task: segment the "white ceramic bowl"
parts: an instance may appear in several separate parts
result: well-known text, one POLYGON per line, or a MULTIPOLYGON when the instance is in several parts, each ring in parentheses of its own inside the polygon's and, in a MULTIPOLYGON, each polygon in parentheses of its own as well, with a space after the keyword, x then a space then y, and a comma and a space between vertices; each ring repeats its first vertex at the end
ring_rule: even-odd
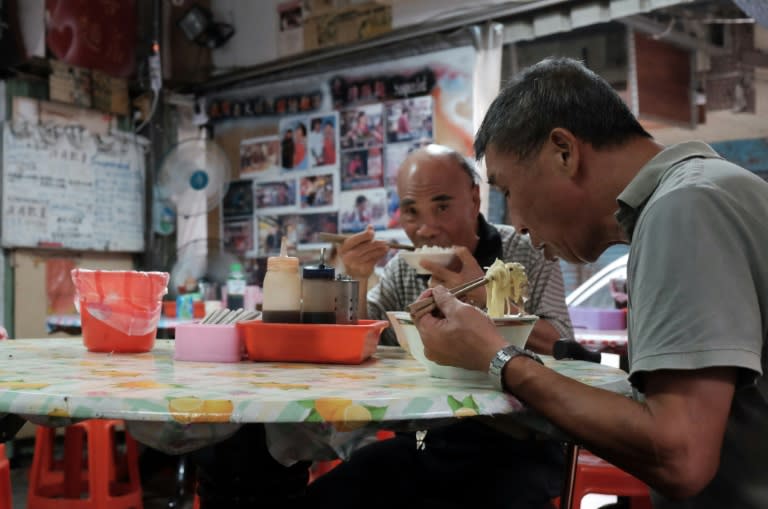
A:
MULTIPOLYGON (((387 312, 387 316, 392 324, 398 343, 426 368, 430 375, 437 378, 483 381, 487 380, 487 375, 482 372, 455 367, 441 365, 429 360, 425 356, 422 342, 417 328, 408 312, 387 312)), ((533 315, 527 316, 510 316, 494 319, 498 331, 508 342, 523 349, 538 317, 533 315)))
POLYGON ((426 260, 446 267, 451 261, 455 254, 454 250, 447 247, 445 251, 431 251, 422 252, 418 249, 414 251, 401 251, 398 255, 402 258, 413 268, 420 274, 430 274, 432 273, 420 265, 420 260, 426 260))

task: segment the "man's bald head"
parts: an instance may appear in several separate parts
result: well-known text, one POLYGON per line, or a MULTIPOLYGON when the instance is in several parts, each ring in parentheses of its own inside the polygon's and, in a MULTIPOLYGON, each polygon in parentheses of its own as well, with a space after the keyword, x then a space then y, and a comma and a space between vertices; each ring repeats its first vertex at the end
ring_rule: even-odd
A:
MULTIPOLYGON (((480 185, 480 177, 475 169, 474 163, 471 159, 464 156, 452 148, 443 145, 435 144, 429 144, 429 145, 419 148, 410 153, 399 167, 398 171, 397 184, 399 189, 401 185, 401 179, 406 178, 413 173, 426 164, 431 164, 438 163, 441 167, 446 168, 446 172, 450 172, 451 168, 459 169, 466 174, 472 186, 480 185)), ((447 174, 446 177, 450 178, 447 174)))

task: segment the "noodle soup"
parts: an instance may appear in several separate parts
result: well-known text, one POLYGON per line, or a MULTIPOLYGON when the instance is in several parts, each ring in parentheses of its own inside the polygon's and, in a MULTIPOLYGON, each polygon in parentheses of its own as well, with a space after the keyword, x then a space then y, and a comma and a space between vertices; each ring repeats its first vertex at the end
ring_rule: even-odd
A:
MULTIPOLYGON (((479 381, 488 381, 488 377, 485 372, 469 370, 461 368, 441 365, 431 361, 425 357, 424 350, 420 335, 409 312, 387 312, 387 316, 392 324, 398 342, 407 352, 424 366, 432 377, 439 378, 479 381)), ((498 331, 509 343, 523 348, 538 317, 533 315, 524 316, 509 316, 493 319, 498 331)))

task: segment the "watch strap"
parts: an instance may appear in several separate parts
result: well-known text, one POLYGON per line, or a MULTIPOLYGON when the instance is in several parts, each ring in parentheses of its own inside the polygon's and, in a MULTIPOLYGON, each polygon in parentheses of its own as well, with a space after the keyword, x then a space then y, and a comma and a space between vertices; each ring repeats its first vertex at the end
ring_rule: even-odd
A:
POLYGON ((501 391, 505 391, 503 380, 503 371, 505 366, 514 358, 518 356, 525 356, 543 365, 543 363, 540 357, 532 351, 526 349, 522 349, 514 345, 509 345, 500 349, 491 361, 489 365, 488 373, 489 377, 496 388, 501 391))

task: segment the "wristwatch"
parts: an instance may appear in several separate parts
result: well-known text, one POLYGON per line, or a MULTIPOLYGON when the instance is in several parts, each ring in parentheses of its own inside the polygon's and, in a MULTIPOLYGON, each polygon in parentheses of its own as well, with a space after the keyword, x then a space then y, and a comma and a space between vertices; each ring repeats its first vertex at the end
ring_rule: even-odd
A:
POLYGON ((498 351, 490 363, 488 371, 488 375, 496 388, 504 393, 505 389, 503 378, 503 370, 509 361, 520 355, 528 357, 541 364, 543 363, 540 357, 532 351, 526 349, 522 349, 514 345, 508 345, 498 351))

